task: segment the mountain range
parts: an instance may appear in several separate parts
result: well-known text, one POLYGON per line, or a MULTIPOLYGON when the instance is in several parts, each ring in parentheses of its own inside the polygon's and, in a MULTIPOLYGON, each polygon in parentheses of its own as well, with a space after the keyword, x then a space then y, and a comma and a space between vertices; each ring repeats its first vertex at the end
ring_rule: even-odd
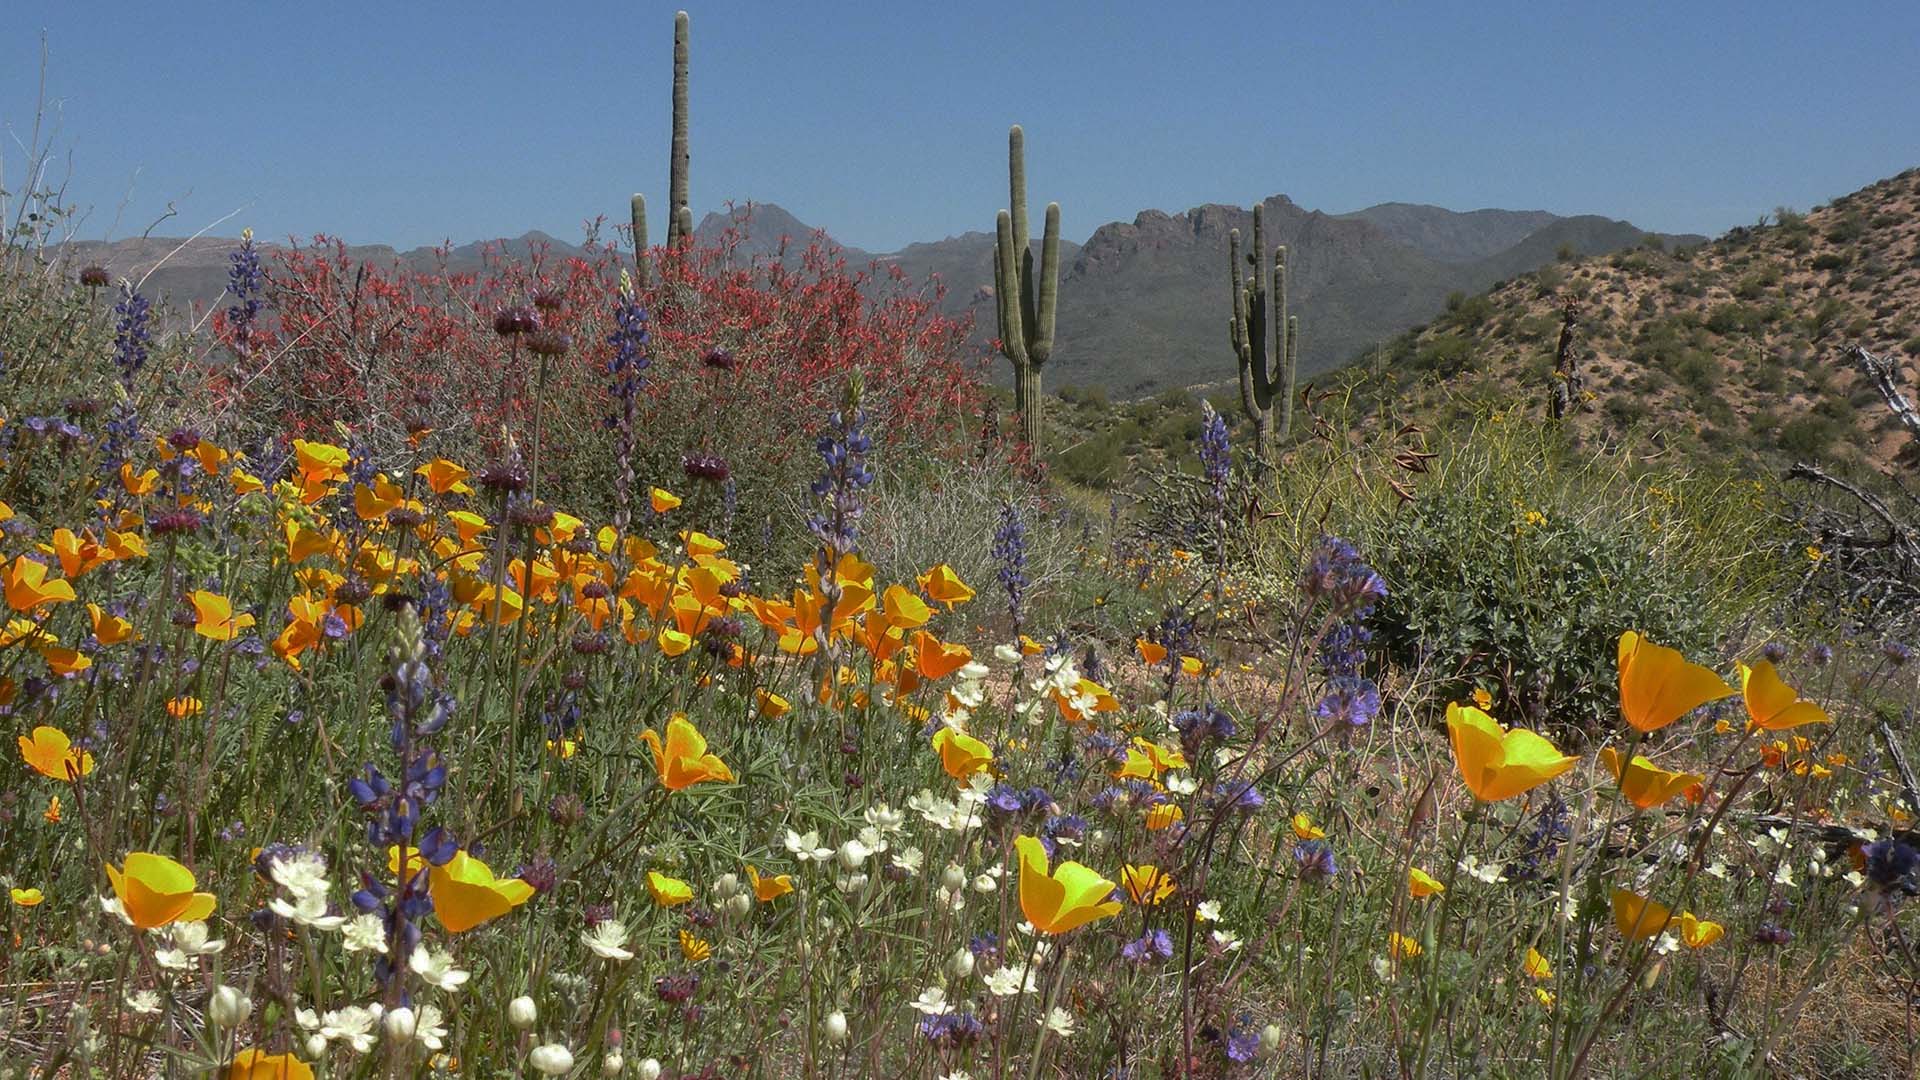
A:
MULTIPOLYGON (((1459 212, 1422 204, 1388 203, 1337 216, 1305 209, 1278 194, 1264 203, 1271 242, 1288 245, 1292 304, 1301 321, 1301 375, 1306 379, 1442 312, 1451 294, 1475 292, 1570 255, 1601 254, 1644 245, 1683 246, 1704 242, 1705 237, 1657 235, 1609 218, 1494 209, 1459 212)), ((1252 211, 1209 203, 1177 214, 1147 209, 1130 221, 1102 224, 1083 245, 1063 241, 1056 349, 1047 369, 1049 385, 1097 387, 1122 398, 1234 377, 1225 326, 1228 307, 1228 235, 1234 228, 1250 239, 1252 211)), ((151 274, 146 289, 182 309, 219 302, 234 240, 147 238, 113 242, 73 241, 60 255, 75 265, 99 263, 118 277, 151 274)), ((985 353, 994 334, 993 235, 981 230, 880 254, 842 247, 850 265, 898 266, 911 282, 943 281, 947 314, 973 317, 973 344, 985 353)), ((737 211, 708 213, 696 232, 710 242, 731 226, 744 233, 736 252, 749 257, 778 258, 785 238, 789 259, 818 231, 773 203, 749 203, 737 211)), ((542 246, 555 258, 579 253, 581 248, 536 231, 516 238, 469 244, 447 250, 443 262, 452 271, 480 270, 489 249, 516 257, 542 246)), ((437 249, 349 246, 348 257, 427 270, 443 261, 437 249)), ((1004 377, 1004 363, 989 368, 1004 377)))

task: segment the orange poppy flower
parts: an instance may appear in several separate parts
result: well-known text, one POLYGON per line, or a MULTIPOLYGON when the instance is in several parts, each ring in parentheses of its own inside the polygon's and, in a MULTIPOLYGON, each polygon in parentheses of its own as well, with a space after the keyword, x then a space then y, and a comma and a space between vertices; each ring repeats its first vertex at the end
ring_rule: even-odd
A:
POLYGON ((699 783, 708 782, 732 783, 734 776, 720 758, 707 751, 707 740, 684 715, 677 714, 669 720, 665 741, 651 727, 640 734, 652 752, 660 781, 669 791, 679 791, 699 783))
POLYGON ((1638 731, 1651 732, 1664 727, 1702 705, 1731 695, 1734 691, 1713 670, 1687 661, 1679 651, 1652 643, 1631 629, 1620 637, 1617 652, 1621 708, 1625 720, 1638 731))

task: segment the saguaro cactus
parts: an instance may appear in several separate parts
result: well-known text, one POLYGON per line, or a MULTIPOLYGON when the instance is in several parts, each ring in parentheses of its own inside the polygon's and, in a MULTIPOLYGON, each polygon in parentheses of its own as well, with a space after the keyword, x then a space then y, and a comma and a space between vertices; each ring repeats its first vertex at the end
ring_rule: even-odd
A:
POLYGON ((1241 237, 1237 228, 1230 233, 1230 267, 1233 311, 1229 321, 1230 340, 1237 356, 1243 409, 1254 424, 1254 457, 1262 463, 1270 462, 1274 446, 1289 435, 1297 364, 1298 319, 1288 313, 1286 247, 1273 248, 1270 266, 1267 260, 1262 206, 1254 206, 1253 250, 1247 257, 1252 272, 1243 279, 1241 237))
POLYGON ((632 235, 635 248, 634 258, 635 266, 634 276, 637 285, 644 290, 649 284, 648 243, 648 229, 646 217, 646 205, 644 195, 640 193, 635 193, 631 196, 630 205, 632 235))
POLYGON ((1015 368, 1016 407, 1021 415, 1022 438, 1034 455, 1041 449, 1043 401, 1042 368, 1053 351, 1059 263, 1059 204, 1050 202, 1046 209, 1039 274, 1036 282, 1026 208, 1023 129, 1015 124, 1009 131, 1010 209, 999 210, 996 223, 995 287, 1001 350, 1015 368))
POLYGON ((675 247, 681 240, 690 238, 691 230, 685 226, 691 221, 688 190, 688 50, 689 17, 684 9, 675 15, 674 48, 674 71, 672 89, 672 128, 670 154, 670 189, 667 210, 669 248, 675 247))

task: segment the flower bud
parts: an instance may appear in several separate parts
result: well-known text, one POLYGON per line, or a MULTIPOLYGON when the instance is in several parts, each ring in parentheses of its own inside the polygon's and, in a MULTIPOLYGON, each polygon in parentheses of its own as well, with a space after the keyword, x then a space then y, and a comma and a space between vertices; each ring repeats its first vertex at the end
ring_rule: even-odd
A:
POLYGON ((245 1022, 251 1013, 252 1003, 241 990, 225 985, 215 987, 207 1005, 207 1016, 216 1027, 231 1028, 245 1022))
POLYGON ((1281 1044, 1284 1036, 1282 1028, 1277 1024, 1271 1023, 1264 1026, 1260 1033, 1260 1038, 1263 1048, 1269 1053, 1277 1052, 1281 1044))
POLYGON ((547 1043, 533 1048, 529 1053, 527 1061, 540 1074, 548 1076, 561 1076, 571 1071, 574 1064, 573 1054, 566 1046, 556 1043, 547 1043))
POLYGON ((304 1045, 307 1059, 321 1059, 327 1052, 327 1040, 322 1035, 316 1033, 307 1038, 304 1045))
POLYGON ((950 892, 958 891, 965 886, 967 879, 963 869, 955 864, 949 863, 942 873, 941 880, 942 885, 950 892))
POLYGON ((852 871, 860 870, 871 853, 866 847, 855 840, 849 840, 839 848, 838 855, 840 861, 847 870, 852 871))
POLYGON ((607 1053, 603 1058, 601 1065, 601 1074, 607 1076, 613 1076, 619 1074, 624 1066, 624 1058, 618 1051, 607 1053))
POLYGON ((975 966, 975 956, 969 948, 961 948, 954 953, 948 964, 948 971, 955 979, 960 980, 966 979, 973 973, 975 966))
POLYGON ((387 1035, 390 1039, 401 1042, 405 1042, 413 1038, 417 1024, 416 1016, 411 1008, 403 1006, 387 1012, 383 1018, 383 1024, 387 1035))
POLYGON ((636 1068, 636 1074, 639 1080, 658 1080, 662 1073, 664 1067, 657 1059, 649 1058, 642 1060, 636 1068))
POLYGON ((518 1030, 529 1030, 537 1022, 538 1012, 534 1001, 528 996, 523 995, 512 1000, 507 1007, 507 1015, 509 1023, 518 1030))
POLYGON ((726 901, 728 912, 737 917, 744 917, 751 913, 754 903, 753 897, 745 893, 735 893, 726 901))
POLYGON ((986 873, 982 873, 974 878, 972 886, 975 891, 981 893, 991 893, 997 890, 998 884, 994 877, 986 873))
POLYGON ((848 1034, 848 1022, 843 1010, 834 1010, 824 1020, 824 1032, 829 1042, 836 1043, 844 1041, 848 1034))
POLYGON ((728 873, 722 875, 713 882, 712 889, 714 895, 721 900, 729 899, 740 891, 739 879, 736 874, 728 873))

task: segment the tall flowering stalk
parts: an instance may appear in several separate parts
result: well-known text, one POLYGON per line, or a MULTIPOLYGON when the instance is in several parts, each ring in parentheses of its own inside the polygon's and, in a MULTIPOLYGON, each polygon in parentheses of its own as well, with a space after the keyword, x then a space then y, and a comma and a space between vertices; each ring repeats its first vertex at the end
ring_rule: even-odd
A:
POLYGON ((609 388, 615 409, 607 419, 616 436, 615 514, 614 525, 623 534, 630 520, 630 505, 634 480, 633 457, 636 441, 635 428, 636 400, 643 381, 642 373, 651 363, 648 353, 648 314, 640 303, 631 275, 623 269, 619 297, 614 307, 616 329, 606 340, 615 349, 607 367, 612 378, 609 388))
POLYGON ((1017 642, 1022 629, 1024 602, 1028 581, 1026 573, 1028 549, 1027 531, 1019 509, 1011 502, 1005 502, 1001 510, 995 534, 993 553, 998 566, 997 576, 1008 597, 1008 610, 1013 623, 1014 637, 1017 642))
POLYGON ((815 444, 824 466, 821 476, 809 487, 820 507, 809 519, 809 528, 821 543, 816 558, 822 601, 819 625, 815 632, 819 649, 818 678, 833 676, 831 630, 834 611, 842 594, 836 572, 842 556, 856 551, 862 505, 860 493, 874 482, 875 474, 865 459, 872 449, 872 441, 864 432, 865 416, 861 409, 863 382, 857 371, 848 381, 842 408, 831 415, 827 431, 815 444))
POLYGON ((116 472, 140 440, 141 426, 133 394, 134 380, 147 362, 151 350, 150 302, 128 285, 123 285, 122 298, 114 309, 117 319, 113 358, 121 393, 107 422, 101 467, 108 473, 116 472))
POLYGON ((233 348, 241 359, 251 359, 258 337, 257 322, 263 307, 264 274, 251 228, 243 230, 241 247, 230 255, 228 292, 235 300, 225 311, 225 330, 233 348))
POLYGON ((454 711, 453 698, 436 687, 428 661, 427 635, 415 608, 409 602, 397 613, 390 671, 383 681, 390 722, 390 744, 399 764, 399 782, 390 781, 372 762, 347 782, 348 790, 367 817, 367 838, 375 853, 376 870, 362 873, 362 888, 351 897, 358 911, 382 916, 387 954, 376 965, 376 976, 388 989, 390 1006, 398 1003, 396 978, 422 936, 418 921, 435 909, 429 890, 429 867, 446 865, 457 852, 457 843, 439 826, 415 841, 422 811, 436 801, 447 779, 447 769, 426 740, 443 728, 454 711))
POLYGON ((1387 593, 1385 581, 1363 559, 1351 543, 1333 536, 1322 539, 1302 578, 1302 591, 1309 604, 1324 604, 1331 624, 1320 640, 1318 661, 1326 680, 1326 691, 1316 708, 1316 715, 1325 722, 1342 721, 1348 728, 1367 725, 1379 712, 1381 702, 1378 687, 1360 671, 1372 634, 1364 622, 1387 593))

